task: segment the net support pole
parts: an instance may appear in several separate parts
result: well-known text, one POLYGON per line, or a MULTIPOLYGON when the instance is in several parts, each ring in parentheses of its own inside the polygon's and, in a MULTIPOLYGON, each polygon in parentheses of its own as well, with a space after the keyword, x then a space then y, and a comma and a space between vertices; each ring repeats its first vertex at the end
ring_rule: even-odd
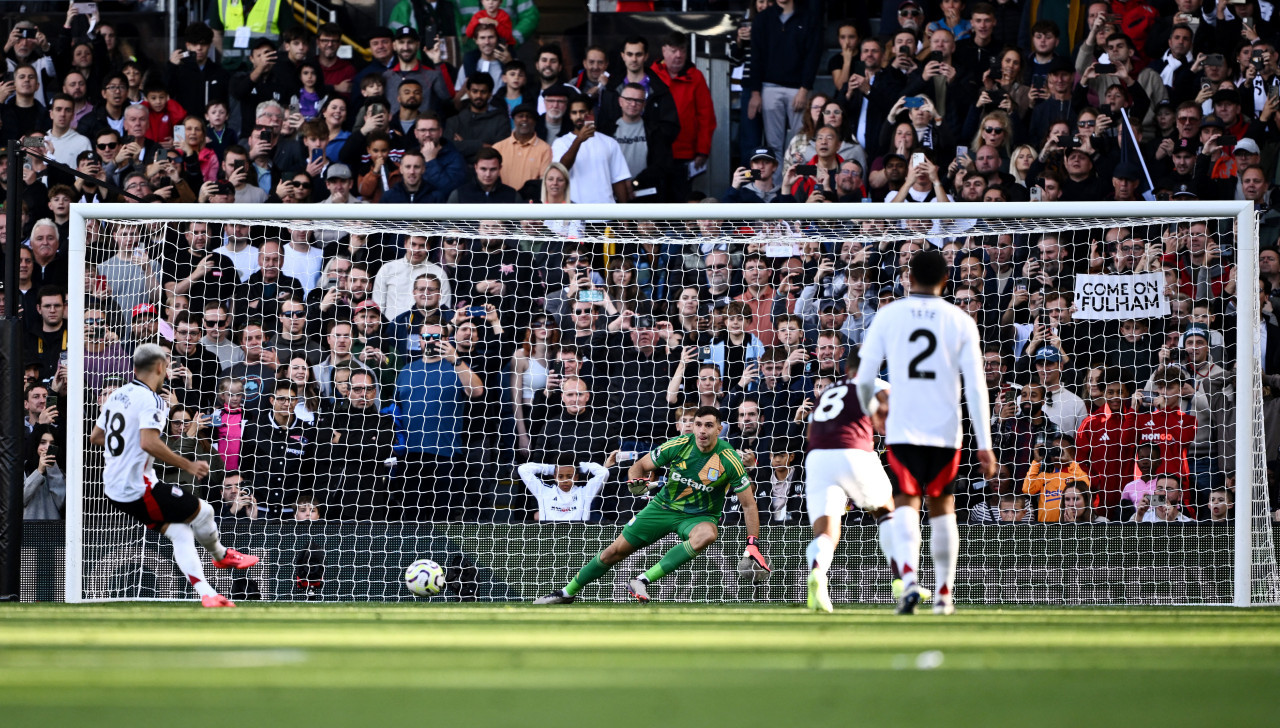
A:
POLYGON ((5 318, 0 323, 0 357, 4 364, 0 370, 0 419, 0 480, 4 483, 3 512, 4 522, 0 524, 0 601, 20 600, 22 531, 24 506, 23 488, 24 478, 25 426, 21 404, 23 397, 23 372, 21 358, 21 320, 18 313, 18 246, 20 238, 20 222, 21 151, 18 140, 14 138, 9 144, 6 195, 7 234, 4 241, 5 263, 4 282, 5 318))
POLYGON ((1253 206, 1251 202, 1236 215, 1237 344, 1236 371, 1234 501, 1235 505, 1233 605, 1237 607, 1250 607, 1251 600, 1253 552, 1252 528, 1254 512, 1253 491, 1254 453, 1253 449, 1255 381, 1255 336, 1259 319, 1257 265, 1258 247, 1256 219, 1253 206))
MULTIPOLYGON (((64 597, 67 603, 83 602, 84 452, 85 395, 84 388, 84 334, 82 326, 69 326, 67 341, 68 353, 68 382, 78 383, 82 386, 68 386, 67 399, 67 457, 68 471, 79 476, 66 478, 66 507, 64 597)), ((82 321, 85 302, 84 276, 87 246, 87 221, 78 205, 71 205, 69 226, 69 280, 74 283, 68 287, 69 311, 76 312, 76 320, 82 321)))

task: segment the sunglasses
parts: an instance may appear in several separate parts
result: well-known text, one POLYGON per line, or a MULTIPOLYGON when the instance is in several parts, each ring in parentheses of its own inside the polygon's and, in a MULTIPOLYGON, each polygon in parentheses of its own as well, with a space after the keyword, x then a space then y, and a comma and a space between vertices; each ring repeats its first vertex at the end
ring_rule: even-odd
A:
POLYGON ((91 326, 100 326, 105 325, 105 318, 85 318, 85 324, 91 326))
POLYGON ((204 323, 208 327, 223 327, 227 325, 227 320, 212 320, 206 319, 204 323))
POLYGON ((1005 132, 1005 128, 995 127, 984 127, 983 132, 990 134, 1001 134, 1005 132))
POLYGON ((727 264, 715 264, 717 265, 708 264, 706 267, 711 270, 721 270, 729 268, 727 264))
POLYGON ((285 317, 294 318, 305 317, 305 311, 283 311, 279 314, 285 317))
POLYGON ((1083 127, 1092 127, 1096 126, 1096 121, 1091 120, 1087 121, 1083 120, 1078 122, 1078 126, 1083 127))
POLYGON ((99 143, 95 145, 97 149, 102 150, 107 150, 114 149, 120 146, 119 142, 112 142, 110 143, 99 143))

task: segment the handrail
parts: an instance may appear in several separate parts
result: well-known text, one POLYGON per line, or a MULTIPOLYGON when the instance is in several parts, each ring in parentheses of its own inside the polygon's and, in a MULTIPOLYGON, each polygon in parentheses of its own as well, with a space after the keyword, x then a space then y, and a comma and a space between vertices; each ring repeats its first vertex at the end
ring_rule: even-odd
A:
MULTIPOLYGON (((284 0, 293 11, 296 19, 309 29, 312 33, 316 33, 322 22, 317 15, 307 8, 301 0, 284 0)), ((353 51, 359 54, 362 59, 366 61, 372 60, 372 55, 369 49, 353 40, 344 33, 340 38, 344 43, 352 47, 353 51)))

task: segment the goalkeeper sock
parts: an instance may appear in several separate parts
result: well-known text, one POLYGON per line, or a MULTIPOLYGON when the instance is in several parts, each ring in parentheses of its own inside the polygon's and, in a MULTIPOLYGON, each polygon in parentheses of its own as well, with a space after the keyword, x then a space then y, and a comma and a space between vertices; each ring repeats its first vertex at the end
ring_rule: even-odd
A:
POLYGON ((939 597, 946 597, 951 593, 957 567, 959 539, 956 515, 952 513, 931 518, 931 553, 936 574, 936 592, 939 597))
POLYGON ((189 524, 196 540, 212 555, 215 560, 222 560, 226 554, 226 548, 221 544, 218 530, 214 520, 214 510, 208 502, 201 501, 201 505, 194 519, 189 524))
POLYGON ((671 549, 661 558, 659 562, 644 573, 644 577, 651 583, 661 578, 696 557, 698 552, 694 550, 688 541, 684 541, 671 549))
POLYGON ((895 530, 891 511, 877 520, 878 536, 879 545, 890 567, 892 578, 896 579, 901 578, 900 569, 898 565, 895 549, 895 530))
POLYGON ((832 538, 826 534, 820 534, 811 541, 806 550, 807 561, 811 568, 822 575, 826 574, 833 560, 835 544, 832 538))
POLYGON ((599 578, 609 571, 611 565, 603 564, 598 554, 585 564, 564 589, 565 594, 569 596, 575 596, 583 587, 599 578))
POLYGON ((191 584, 200 596, 211 596, 217 593, 205 580, 203 568, 196 549, 192 529, 185 523, 169 523, 165 530, 165 536, 172 542, 175 562, 187 577, 191 584))
POLYGON ((893 539, 897 553, 897 559, 905 587, 917 583, 917 573, 921 540, 920 517, 919 512, 909 506, 899 506, 894 512, 894 517, 890 523, 891 527, 895 527, 895 535, 893 539))

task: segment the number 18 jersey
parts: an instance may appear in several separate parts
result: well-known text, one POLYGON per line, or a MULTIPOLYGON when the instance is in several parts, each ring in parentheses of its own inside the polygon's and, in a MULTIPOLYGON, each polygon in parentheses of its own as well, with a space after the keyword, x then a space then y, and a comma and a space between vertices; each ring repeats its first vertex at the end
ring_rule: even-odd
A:
POLYGON ((141 382, 135 380, 113 392, 104 405, 96 423, 105 433, 105 452, 104 491, 109 499, 119 502, 130 502, 141 498, 147 486, 158 482, 153 465, 155 459, 141 448, 140 431, 144 429, 155 429, 163 432, 168 418, 168 406, 157 393, 141 382))
POLYGON ((855 380, 859 388, 860 401, 867 406, 874 382, 883 362, 887 361, 888 380, 891 386, 889 412, 885 426, 887 443, 950 448, 960 448, 962 439, 960 410, 961 376, 979 450, 991 448, 988 400, 983 370, 980 339, 975 321, 957 307, 935 296, 916 294, 889 304, 875 314, 860 350, 860 363, 855 380))

